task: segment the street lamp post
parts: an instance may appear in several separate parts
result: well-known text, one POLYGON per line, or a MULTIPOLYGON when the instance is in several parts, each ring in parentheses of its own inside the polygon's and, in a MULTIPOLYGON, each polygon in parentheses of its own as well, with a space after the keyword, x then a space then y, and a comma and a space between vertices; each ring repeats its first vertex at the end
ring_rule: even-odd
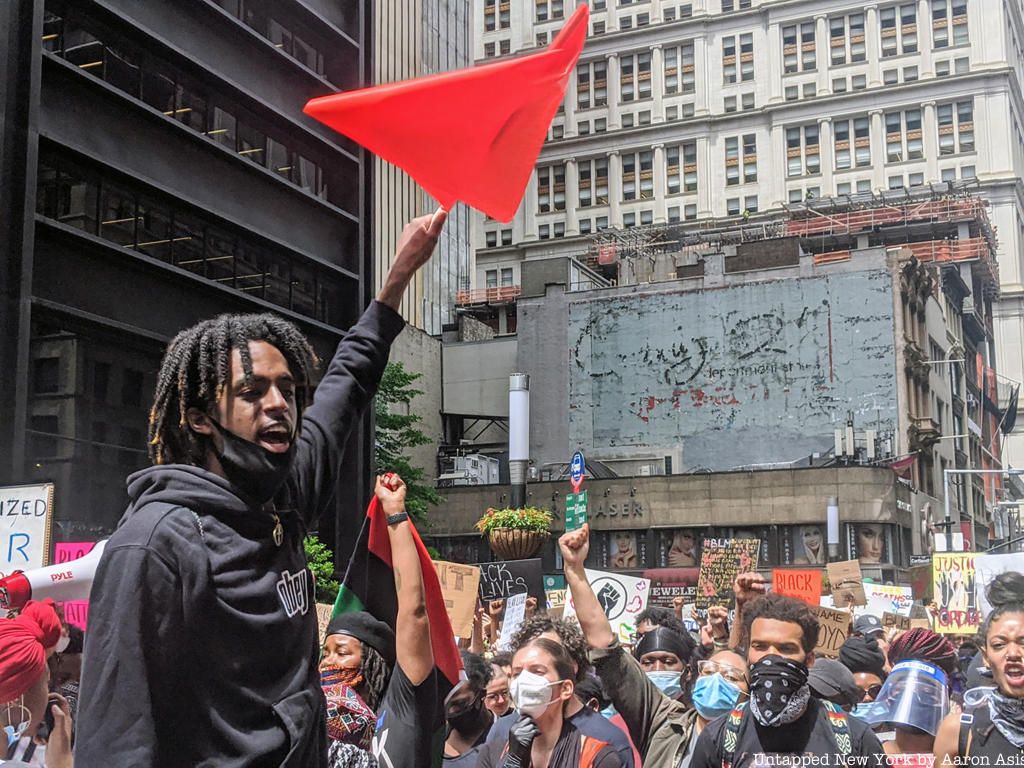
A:
MULTIPOLYGON (((951 541, 951 530, 953 523, 951 515, 950 484, 950 475, 1006 475, 1015 476, 1024 474, 1024 469, 1006 468, 1008 469, 945 469, 943 473, 944 507, 944 522, 939 525, 945 528, 948 547, 951 541)), ((970 521, 972 541, 974 536, 974 520, 973 513, 970 521)), ((958 523, 960 509, 958 503, 958 523)))

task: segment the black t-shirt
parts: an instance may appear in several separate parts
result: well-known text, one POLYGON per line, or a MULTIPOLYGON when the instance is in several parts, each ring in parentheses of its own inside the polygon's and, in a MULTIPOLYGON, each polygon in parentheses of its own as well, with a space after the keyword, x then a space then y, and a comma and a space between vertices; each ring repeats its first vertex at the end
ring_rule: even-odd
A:
MULTIPOLYGON (((804 715, 790 725, 767 728, 758 724, 750 712, 745 712, 739 730, 737 744, 733 757, 733 768, 753 768, 771 766, 786 768, 788 756, 794 766, 807 765, 800 760, 809 754, 815 756, 815 766, 832 766, 847 765, 848 761, 842 757, 837 746, 834 729, 825 710, 816 699, 812 698, 804 715)), ((710 722, 701 733, 695 747, 689 768, 721 768, 725 728, 729 714, 710 722)), ((873 757, 866 764, 872 766, 885 766, 884 751, 878 739, 867 724, 856 718, 847 715, 846 720, 851 740, 852 756, 880 756, 877 760, 873 757)))
POLYGON ((414 686, 405 675, 400 666, 396 664, 382 702, 378 708, 376 732, 373 738, 372 750, 380 768, 427 768, 431 767, 433 728, 432 720, 438 708, 436 670, 432 672, 420 685, 414 686))

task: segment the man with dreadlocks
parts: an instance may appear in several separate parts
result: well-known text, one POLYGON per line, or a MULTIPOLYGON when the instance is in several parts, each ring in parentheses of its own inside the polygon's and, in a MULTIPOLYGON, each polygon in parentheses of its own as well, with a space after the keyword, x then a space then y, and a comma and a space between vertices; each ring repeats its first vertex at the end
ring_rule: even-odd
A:
POLYGON ((93 584, 77 728, 76 763, 81 766, 324 767, 327 759, 325 705, 315 661, 319 652, 312 580, 302 545, 307 530, 332 501, 345 443, 381 379, 391 344, 405 325, 397 310, 410 279, 430 257, 446 217, 442 211, 409 222, 400 238, 394 263, 377 298, 340 343, 310 407, 304 413, 302 393, 310 386, 316 356, 294 325, 273 315, 223 315, 181 332, 169 345, 160 370, 150 421, 150 450, 154 465, 128 479, 129 507, 106 547, 93 584))

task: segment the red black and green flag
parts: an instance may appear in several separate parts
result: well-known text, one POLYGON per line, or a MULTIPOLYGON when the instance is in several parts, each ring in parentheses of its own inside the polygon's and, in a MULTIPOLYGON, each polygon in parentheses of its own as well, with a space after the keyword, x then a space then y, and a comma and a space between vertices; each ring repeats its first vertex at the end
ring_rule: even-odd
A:
MULTIPOLYGON (((368 510, 334 606, 332 617, 348 612, 364 611, 395 628, 397 616, 397 593, 395 587, 392 555, 385 514, 378 499, 372 498, 368 510)), ((413 534, 419 556, 426 606, 430 628, 430 638, 438 684, 438 704, 435 712, 440 714, 440 740, 435 739, 436 750, 434 765, 440 765, 444 738, 443 723, 444 702, 450 692, 460 681, 462 674, 462 662, 454 637, 437 574, 427 550, 415 528, 413 534)))

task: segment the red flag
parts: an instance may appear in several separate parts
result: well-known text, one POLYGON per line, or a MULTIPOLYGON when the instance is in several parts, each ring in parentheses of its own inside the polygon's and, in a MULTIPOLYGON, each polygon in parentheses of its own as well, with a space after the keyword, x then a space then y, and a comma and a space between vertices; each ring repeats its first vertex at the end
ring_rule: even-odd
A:
POLYGON ((460 200, 502 222, 509 222, 515 215, 551 122, 561 102, 585 41, 589 8, 582 3, 547 49, 542 52, 461 70, 317 98, 307 103, 304 112, 406 171, 447 210, 460 200))
POLYGON ((903 475, 908 472, 915 462, 917 458, 917 454, 915 453, 896 460, 887 465, 898 475, 903 475))

